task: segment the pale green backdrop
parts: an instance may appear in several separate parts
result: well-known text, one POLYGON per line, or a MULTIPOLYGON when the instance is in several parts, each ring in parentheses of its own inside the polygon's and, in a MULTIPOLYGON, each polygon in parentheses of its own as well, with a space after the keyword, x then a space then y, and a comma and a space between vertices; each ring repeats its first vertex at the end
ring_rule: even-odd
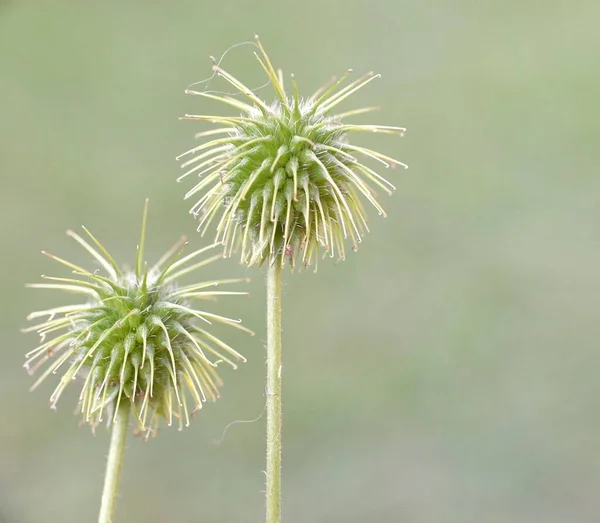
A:
MULTIPOLYGON (((599 174, 600 4, 595 0, 498 2, 377 0, 86 2, 0 1, 0 335, 0 520, 4 523, 95 522, 108 440, 104 428, 95 437, 72 416, 78 390, 65 394, 56 413, 48 409, 51 382, 29 394, 32 379, 23 371, 24 353, 35 346, 35 336, 19 334, 28 312, 63 300, 63 296, 23 288, 42 274, 66 274, 39 252, 43 248, 89 266, 87 256, 64 232, 85 223, 102 239, 121 263, 133 258, 144 197, 151 198, 149 256, 156 257, 184 232, 201 245, 182 197, 190 185, 174 183, 180 172, 174 157, 192 144, 197 125, 176 120, 183 113, 219 110, 214 104, 182 94, 187 85, 210 75, 210 58, 258 33, 276 64, 295 75, 307 95, 336 72, 377 70, 384 76, 354 97, 355 106, 377 104, 385 109, 362 121, 408 127, 407 137, 358 136, 359 141, 409 163, 410 169, 387 172, 399 189, 392 198, 383 197, 388 219, 370 213, 372 234, 343 264, 322 263, 318 272, 285 277, 285 342, 284 523, 597 523, 600 519, 600 178, 599 174)), ((260 523, 263 511, 263 420, 231 426, 221 444, 215 444, 230 421, 258 418, 264 405, 263 273, 229 262, 206 273, 252 276, 252 296, 222 305, 259 332, 254 339, 235 334, 228 338, 250 361, 236 372, 226 370, 222 401, 206 408, 187 431, 165 430, 150 443, 129 439, 117 523, 207 522, 260 523)), ((228 53, 223 65, 255 87, 264 81, 248 46, 228 53)))

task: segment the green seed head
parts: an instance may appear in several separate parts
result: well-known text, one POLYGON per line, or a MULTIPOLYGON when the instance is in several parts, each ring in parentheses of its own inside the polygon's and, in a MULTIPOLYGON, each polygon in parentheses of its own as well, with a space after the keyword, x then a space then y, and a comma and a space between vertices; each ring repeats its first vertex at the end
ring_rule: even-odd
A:
POLYGON ((147 201, 142 222, 142 232, 134 270, 121 270, 100 242, 86 229, 87 241, 72 231, 67 233, 90 253, 105 274, 97 270, 89 271, 51 254, 43 253, 72 270, 74 277, 43 277, 49 283, 29 284, 34 288, 55 289, 83 296, 84 300, 72 305, 58 307, 30 314, 28 319, 38 321, 24 332, 38 332, 41 338, 39 347, 27 354, 26 368, 31 374, 45 366, 44 370, 31 389, 36 387, 47 377, 61 370, 62 376, 50 399, 51 408, 55 408, 60 396, 68 384, 78 378, 82 383, 78 409, 83 415, 83 419, 94 428, 105 419, 110 425, 121 402, 130 402, 137 419, 139 431, 147 437, 155 432, 160 418, 166 419, 170 426, 176 417, 180 429, 189 424, 190 416, 207 400, 217 400, 222 383, 216 371, 217 363, 226 362, 236 369, 236 361, 246 361, 241 355, 209 331, 213 322, 221 323, 251 332, 240 325, 240 321, 195 308, 196 299, 213 299, 219 295, 234 295, 246 293, 216 290, 222 285, 245 280, 215 280, 184 286, 177 285, 179 279, 218 258, 220 253, 205 260, 200 257, 213 245, 182 256, 186 243, 184 237, 151 268, 143 261, 147 212, 147 201))
POLYGON ((386 179, 364 163, 361 158, 375 160, 387 167, 405 164, 378 152, 351 144, 347 138, 351 132, 373 132, 403 135, 405 128, 344 123, 346 118, 377 109, 370 107, 335 113, 337 106, 380 75, 370 73, 345 85, 349 73, 325 86, 308 98, 300 98, 296 82, 292 76, 292 95, 285 91, 281 71, 276 71, 257 38, 260 55, 255 55, 274 88, 277 100, 269 106, 238 80, 215 64, 214 71, 247 98, 249 104, 231 96, 187 90, 188 93, 220 101, 242 112, 241 117, 186 115, 183 119, 206 121, 219 124, 219 128, 199 133, 197 137, 213 137, 209 141, 186 152, 179 158, 190 156, 181 166, 187 169, 178 181, 192 174, 200 176, 200 181, 186 194, 186 198, 199 198, 190 212, 199 219, 198 230, 204 234, 216 217, 216 241, 224 246, 226 256, 239 247, 243 264, 288 263, 293 267, 298 258, 308 266, 319 252, 344 259, 346 239, 355 249, 368 229, 362 199, 371 203, 381 216, 386 214, 377 199, 376 189, 389 193, 395 188, 386 179))

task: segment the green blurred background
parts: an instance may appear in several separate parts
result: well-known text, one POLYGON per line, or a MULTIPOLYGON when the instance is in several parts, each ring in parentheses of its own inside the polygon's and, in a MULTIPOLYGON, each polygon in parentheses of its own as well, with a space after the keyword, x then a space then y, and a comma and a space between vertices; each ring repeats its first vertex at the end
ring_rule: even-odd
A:
MULTIPOLYGON (((28 312, 61 302, 62 296, 23 288, 42 274, 66 275, 62 268, 39 254, 42 248, 90 267, 89 258, 63 231, 84 224, 103 240, 119 262, 133 259, 144 197, 151 198, 149 258, 154 260, 183 232, 201 244, 181 196, 191 185, 174 183, 180 172, 174 156, 193 145, 193 133, 206 127, 176 120, 180 114, 225 110, 182 92, 187 86, 210 75, 210 58, 258 33, 276 65, 297 76, 302 92, 309 94, 336 72, 378 70, 384 77, 356 95, 349 107, 377 104, 385 109, 361 121, 408 127, 407 137, 357 136, 358 141, 406 161, 411 169, 387 172, 399 191, 385 200, 387 220, 370 211, 372 231, 358 252, 340 264, 322 263, 318 271, 286 276, 284 329, 285 351, 284 517, 285 523, 453 523, 600 522, 600 354, 598 350, 600 307, 599 105, 600 79, 600 4, 596 0, 475 2, 469 0, 414 2, 404 0, 269 2, 50 2, 0 1, 0 245, 2 256, 0 402, 0 522, 95 522, 108 442, 108 432, 76 428, 76 386, 62 400, 56 413, 47 408, 52 382, 29 394, 32 379, 23 371, 24 353, 35 346, 36 336, 19 334, 28 312)), ((221 305, 258 331, 255 338, 230 333, 228 338, 250 361, 237 371, 226 371, 222 401, 209 405, 185 432, 165 429, 150 443, 129 439, 117 522, 258 522, 263 515, 264 420, 232 426, 217 445, 227 423, 259 417, 264 406, 263 274, 230 261, 206 272, 252 276, 252 298, 232 299, 221 305)), ((223 66, 255 87, 265 81, 248 45, 229 52, 223 66)))

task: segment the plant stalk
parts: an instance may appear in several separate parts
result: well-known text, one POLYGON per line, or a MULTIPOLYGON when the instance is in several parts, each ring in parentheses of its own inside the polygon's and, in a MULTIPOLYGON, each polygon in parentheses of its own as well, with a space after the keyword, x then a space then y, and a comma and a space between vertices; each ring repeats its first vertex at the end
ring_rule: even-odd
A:
POLYGON ((267 429, 266 474, 266 523, 281 523, 281 445, 282 411, 281 395, 282 391, 282 339, 281 332, 282 304, 281 300, 282 290, 282 265, 276 262, 268 268, 267 279, 267 387, 266 391, 267 429))
POLYGON ((106 472, 98 522, 101 523, 112 523, 114 514, 122 465, 130 411, 130 405, 127 400, 120 405, 112 430, 106 472))

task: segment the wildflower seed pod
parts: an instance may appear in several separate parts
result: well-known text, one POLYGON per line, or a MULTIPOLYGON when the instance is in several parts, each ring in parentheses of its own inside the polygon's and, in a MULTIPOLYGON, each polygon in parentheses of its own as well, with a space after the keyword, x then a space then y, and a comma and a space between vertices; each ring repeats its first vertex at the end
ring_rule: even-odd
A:
POLYGON ((183 256, 186 243, 183 237, 150 269, 144 260, 144 251, 148 204, 146 200, 143 217, 141 238, 133 270, 121 270, 100 242, 86 229, 87 240, 69 230, 67 234, 79 243, 99 264, 106 274, 96 270, 89 271, 52 254, 44 254, 72 270, 74 277, 42 277, 48 283, 30 284, 32 288, 54 289, 85 296, 85 301, 31 313, 27 319, 40 321, 23 332, 37 332, 41 338, 39 346, 27 354, 26 369, 32 374, 49 363, 31 389, 36 387, 49 376, 62 370, 62 376, 50 399, 51 408, 55 408, 61 395, 69 383, 76 379, 83 381, 78 410, 83 414, 83 420, 94 428, 105 418, 109 424, 114 420, 121 402, 130 402, 140 431, 146 437, 155 433, 161 417, 171 425, 176 417, 180 429, 189 425, 190 417, 207 400, 217 400, 222 383, 216 371, 218 362, 226 362, 236 369, 236 362, 245 361, 244 357, 209 331, 213 322, 224 324, 250 332, 237 320, 196 308, 194 301, 200 299, 213 299, 220 295, 238 295, 247 293, 217 290, 222 285, 246 281, 238 279, 208 281, 184 286, 177 284, 180 279, 222 256, 201 257, 215 245, 200 249, 183 256))
POLYGON ((346 118, 378 109, 370 107, 335 113, 337 106, 380 75, 370 73, 344 86, 349 73, 325 86, 308 98, 300 98, 296 82, 292 76, 292 95, 285 91, 281 71, 276 71, 257 37, 260 56, 255 53, 276 93, 275 103, 267 104, 240 81, 215 64, 213 70, 248 99, 249 104, 232 96, 189 90, 188 93, 223 102, 242 112, 241 116, 184 115, 183 119, 217 123, 221 127, 196 134, 199 138, 214 137, 177 158, 190 157, 181 164, 187 170, 177 181, 196 174, 202 179, 184 196, 199 198, 190 212, 199 219, 198 229, 203 235, 216 218, 216 241, 223 244, 226 257, 239 247, 242 263, 247 265, 290 262, 292 268, 298 258, 305 265, 311 264, 320 250, 332 257, 344 258, 347 238, 355 250, 368 228, 362 200, 370 202, 381 216, 386 214, 377 199, 376 188, 390 194, 394 187, 391 183, 363 162, 361 158, 377 161, 385 167, 406 165, 379 152, 351 144, 347 138, 351 132, 372 132, 402 135, 405 129, 400 127, 344 123, 346 118))

